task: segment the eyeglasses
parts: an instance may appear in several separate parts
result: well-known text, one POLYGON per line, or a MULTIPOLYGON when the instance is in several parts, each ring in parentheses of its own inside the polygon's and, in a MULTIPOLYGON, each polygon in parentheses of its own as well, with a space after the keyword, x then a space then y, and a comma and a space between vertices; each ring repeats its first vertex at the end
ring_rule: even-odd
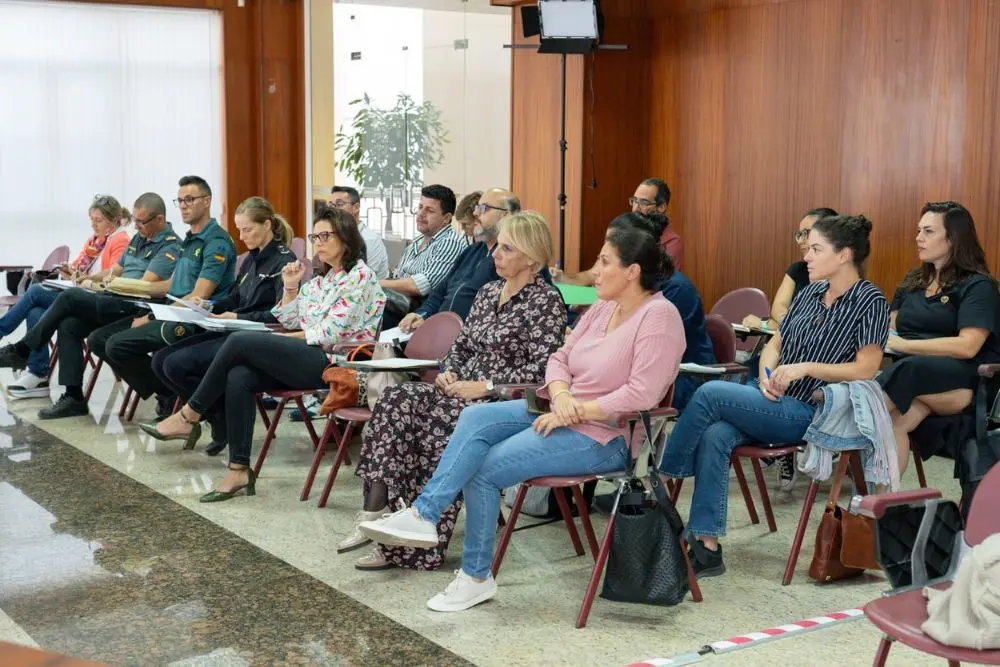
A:
POLYGON ((799 230, 794 233, 794 238, 796 242, 801 241, 806 239, 811 231, 811 227, 806 229, 799 230))
POLYGON ((337 209, 343 209, 353 204, 353 202, 346 200, 331 200, 329 203, 330 206, 337 209))
POLYGON ((138 226, 144 226, 154 221, 158 216, 153 215, 153 217, 143 220, 134 216, 130 218, 132 222, 138 226))
POLYGON ((485 213, 490 210, 506 212, 508 210, 502 207, 498 207, 485 203, 479 203, 474 209, 474 215, 481 215, 485 213))
POLYGON ((638 198, 633 196, 634 197, 629 197, 628 202, 630 206, 651 207, 656 206, 656 202, 650 201, 642 198, 638 198))
POLYGON ((200 195, 198 196, 189 196, 181 198, 177 198, 172 201, 179 209, 182 205, 190 207, 196 201, 200 199, 208 197, 208 195, 200 195))
POLYGON ((314 244, 318 242, 321 243, 325 243, 332 237, 336 235, 332 232, 324 232, 326 231, 307 235, 309 242, 314 244))

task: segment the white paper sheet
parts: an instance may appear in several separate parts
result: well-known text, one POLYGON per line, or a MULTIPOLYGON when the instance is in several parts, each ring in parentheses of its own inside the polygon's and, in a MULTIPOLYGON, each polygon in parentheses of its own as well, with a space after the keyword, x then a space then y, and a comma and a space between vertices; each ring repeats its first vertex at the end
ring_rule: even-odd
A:
POLYGON ((43 280, 43 286, 47 286, 61 291, 77 286, 72 280, 59 279, 43 280))
POLYGON ((380 370, 386 371, 397 370, 416 370, 436 368, 440 363, 436 360, 427 360, 403 358, 388 358, 390 359, 357 361, 351 362, 352 366, 358 366, 366 369, 375 371, 380 370))
POLYGON ((719 367, 707 366, 694 363, 681 363, 679 367, 681 371, 694 372, 702 374, 715 374, 720 375, 724 373, 725 369, 719 367))
POLYGON ((197 322, 198 325, 208 330, 217 331, 257 331, 268 332, 272 331, 263 323, 254 321, 234 319, 224 319, 206 318, 197 322))
POLYGON ((411 338, 413 334, 412 332, 408 333, 403 332, 398 326, 381 332, 378 342, 394 342, 392 341, 407 342, 411 338))
POLYGON ((205 315, 186 308, 150 303, 149 307, 156 320, 164 322, 179 322, 199 324, 206 319, 205 315))
POLYGON ((192 302, 181 299, 168 294, 166 298, 170 301, 174 302, 193 311, 200 313, 204 316, 211 315, 211 310, 206 309, 192 302))

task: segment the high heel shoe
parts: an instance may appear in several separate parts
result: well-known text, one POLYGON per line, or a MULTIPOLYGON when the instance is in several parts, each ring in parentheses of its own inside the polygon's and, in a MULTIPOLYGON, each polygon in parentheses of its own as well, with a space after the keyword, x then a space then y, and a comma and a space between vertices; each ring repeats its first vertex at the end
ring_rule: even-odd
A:
POLYGON ((201 436, 202 432, 201 424, 197 421, 189 420, 182 409, 178 413, 185 422, 191 425, 192 429, 188 434, 184 435, 165 436, 160 432, 157 424, 149 423, 140 423, 139 427, 143 432, 160 441, 170 441, 185 440, 183 450, 190 450, 194 448, 201 436))
POLYGON ((234 468, 230 467, 229 470, 246 470, 248 473, 248 483, 228 491, 223 491, 213 490, 200 497, 199 501, 202 503, 221 502, 233 498, 236 494, 245 489, 247 496, 255 496, 255 485, 257 476, 252 468, 234 468))

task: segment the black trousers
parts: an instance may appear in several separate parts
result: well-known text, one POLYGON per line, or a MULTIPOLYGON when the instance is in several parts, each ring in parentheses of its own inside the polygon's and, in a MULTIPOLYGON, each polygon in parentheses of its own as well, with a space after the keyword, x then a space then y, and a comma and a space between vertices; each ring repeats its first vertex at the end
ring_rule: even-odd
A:
POLYGON ((93 337, 102 337, 103 341, 95 341, 98 353, 133 390, 144 400, 156 393, 166 393, 166 387, 153 372, 151 365, 151 354, 200 331, 199 327, 189 324, 173 322, 162 322, 154 320, 137 327, 117 328, 108 331, 100 330, 93 337))
POLYGON ((98 328, 114 323, 125 329, 130 325, 132 317, 143 312, 137 305, 116 297, 98 294, 78 288, 71 288, 61 294, 33 328, 27 332, 22 342, 32 349, 39 349, 48 344, 54 334, 58 333, 57 346, 59 353, 59 383, 68 387, 82 387, 84 368, 83 341, 98 328))
POLYGON ((256 416, 255 396, 259 393, 283 389, 319 389, 325 387, 321 375, 330 361, 320 347, 308 345, 304 340, 271 333, 253 332, 235 332, 228 336, 209 366, 193 395, 188 402, 192 409, 203 415, 210 414, 216 405, 223 404, 229 440, 230 463, 249 466, 253 432, 256 416))
MULTIPOLYGON (((212 361, 220 350, 231 332, 204 332, 186 338, 155 353, 152 358, 152 370, 159 380, 174 394, 186 402, 194 394, 212 361)), ((204 414, 212 428, 213 441, 223 443, 228 442, 223 400, 214 405, 208 413, 204 414)))

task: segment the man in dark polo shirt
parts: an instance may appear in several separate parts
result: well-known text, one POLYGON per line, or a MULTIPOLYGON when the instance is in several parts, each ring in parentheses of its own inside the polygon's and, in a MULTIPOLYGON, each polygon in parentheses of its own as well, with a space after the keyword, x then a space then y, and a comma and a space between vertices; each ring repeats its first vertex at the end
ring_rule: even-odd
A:
MULTIPOLYGON (((184 300, 190 300, 196 297, 207 300, 227 295, 235 280, 236 247, 229 233, 210 217, 211 190, 207 182, 197 176, 186 176, 180 179, 178 196, 175 202, 181 212, 182 220, 190 229, 182 241, 173 275, 168 284, 150 291, 153 296, 169 295, 184 300)), ((159 393, 158 413, 169 413, 174 398, 152 371, 151 354, 201 329, 191 324, 155 321, 148 315, 130 321, 116 322, 94 332, 88 340, 91 351, 105 360, 126 383, 143 399, 159 393)))
POLYGON ((143 312, 135 303, 115 296, 94 293, 85 288, 95 287, 116 277, 142 280, 151 284, 151 290, 158 285, 167 285, 174 271, 179 249, 178 238, 166 219, 166 208, 163 199, 155 193, 145 193, 134 202, 132 219, 138 231, 119 262, 109 270, 84 277, 79 288, 72 288, 62 293, 34 327, 17 343, 0 347, 0 367, 23 368, 31 351, 46 346, 56 332, 59 355, 59 381, 66 391, 55 404, 39 411, 39 418, 46 419, 87 414, 87 408, 82 392, 84 366, 83 343, 86 336, 97 328, 143 312))

